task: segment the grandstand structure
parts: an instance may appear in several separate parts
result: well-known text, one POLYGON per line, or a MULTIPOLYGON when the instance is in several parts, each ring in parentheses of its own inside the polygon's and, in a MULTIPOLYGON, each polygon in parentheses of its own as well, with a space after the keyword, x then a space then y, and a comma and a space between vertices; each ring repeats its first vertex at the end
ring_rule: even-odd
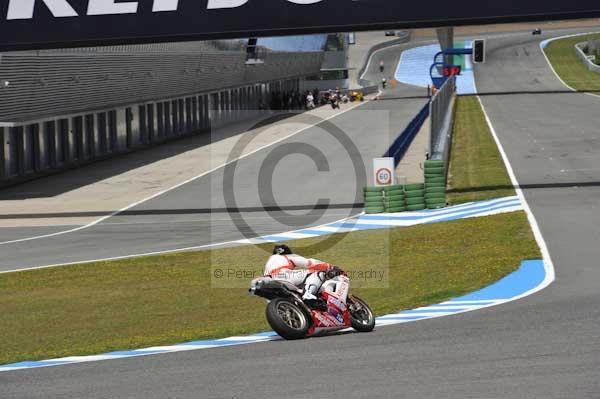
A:
POLYGON ((272 93, 300 90, 306 79, 320 74, 332 34, 277 38, 226 40, 13 52, 0 54, 0 185, 8 185, 108 157, 194 134, 205 134, 212 129, 240 121, 270 102, 272 93))

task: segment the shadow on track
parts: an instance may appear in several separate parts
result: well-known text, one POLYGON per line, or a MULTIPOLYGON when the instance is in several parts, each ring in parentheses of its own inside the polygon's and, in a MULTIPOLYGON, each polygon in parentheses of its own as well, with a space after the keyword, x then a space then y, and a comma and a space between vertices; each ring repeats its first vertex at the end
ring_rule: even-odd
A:
POLYGON ((506 189, 517 189, 528 190, 537 189, 560 188, 590 187, 600 187, 600 181, 593 181, 591 182, 575 182, 553 183, 544 183, 522 184, 517 186, 509 185, 500 185, 486 186, 451 189, 447 191, 448 194, 455 193, 467 193, 491 191, 506 189))
MULTIPOLYGON (((300 211, 333 210, 337 209, 342 210, 348 209, 356 212, 362 212, 364 204, 329 204, 276 206, 232 208, 203 208, 189 209, 131 210, 120 212, 114 217, 123 216, 171 215, 201 214, 238 213, 271 212, 300 211)), ((46 218, 93 217, 101 217, 115 212, 107 211, 89 211, 87 212, 73 212, 22 214, 0 215, 0 219, 27 219, 31 218, 40 219, 46 218)))

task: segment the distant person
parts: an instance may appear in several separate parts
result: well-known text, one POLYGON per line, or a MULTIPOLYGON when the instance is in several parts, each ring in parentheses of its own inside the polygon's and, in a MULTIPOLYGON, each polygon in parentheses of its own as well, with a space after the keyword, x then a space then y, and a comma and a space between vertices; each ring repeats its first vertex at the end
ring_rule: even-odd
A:
POLYGON ((332 109, 339 109, 339 98, 335 92, 331 91, 330 94, 329 99, 332 109))
POLYGON ((342 101, 342 95, 340 90, 339 87, 336 87, 335 92, 334 92, 337 105, 337 109, 338 107, 339 109, 342 101))
POLYGON ((315 108, 315 100, 313 94, 310 92, 309 92, 306 98, 306 108, 310 110, 315 108))
POLYGON ((383 73, 385 69, 385 65, 384 60, 381 60, 379 65, 380 73, 383 73))
POLYGON ((387 85, 387 80, 386 78, 382 78, 382 88, 385 89, 386 89, 387 85))

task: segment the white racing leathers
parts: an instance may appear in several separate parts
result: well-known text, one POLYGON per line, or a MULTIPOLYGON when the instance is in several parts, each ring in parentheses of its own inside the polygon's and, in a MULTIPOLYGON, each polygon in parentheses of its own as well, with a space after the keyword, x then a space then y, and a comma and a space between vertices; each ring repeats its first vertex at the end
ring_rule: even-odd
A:
POLYGON ((323 281, 319 275, 319 272, 328 270, 333 266, 328 263, 315 259, 308 259, 301 256, 293 254, 294 255, 272 255, 266 263, 265 268, 264 275, 277 280, 284 280, 299 287, 303 286, 304 290, 303 300, 314 300, 322 285, 323 281))

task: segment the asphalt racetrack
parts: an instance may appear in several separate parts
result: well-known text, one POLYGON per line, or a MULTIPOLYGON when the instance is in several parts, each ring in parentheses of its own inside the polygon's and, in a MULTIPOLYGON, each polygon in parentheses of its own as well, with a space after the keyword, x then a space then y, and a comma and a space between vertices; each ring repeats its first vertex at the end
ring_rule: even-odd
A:
MULTIPOLYGON (((141 204, 91 227, 68 234, 2 245, 1 271, 179 249, 225 242, 290 231, 336 221, 362 212, 362 207, 352 207, 362 202, 362 189, 366 184, 366 176, 370 174, 372 158, 383 156, 391 144, 426 103, 425 96, 418 98, 377 101, 364 104, 241 160, 231 169, 223 168, 141 204), (229 212, 232 208, 243 212, 229 212), (324 205, 314 210, 316 204, 324 205)), ((0 229, 0 238, 7 240, 54 232, 57 228, 31 228, 29 236, 26 229, 0 229), (17 233, 18 237, 11 237, 9 233, 17 233)))
MULTIPOLYGON (((567 92, 547 64, 539 47, 540 38, 522 34, 488 40, 487 64, 476 68, 477 86, 483 103, 543 234, 556 268, 557 281, 538 294, 499 307, 438 319, 381 328, 370 334, 351 334, 289 342, 272 342, 209 350, 0 373, 0 398, 113 398, 117 397, 164 398, 248 398, 281 397, 296 398, 319 397, 365 398, 597 398, 600 394, 600 268, 598 264, 598 251, 600 216, 600 147, 597 119, 600 97, 567 92)), ((32 246, 17 247, 14 257, 2 260, 3 267, 13 267, 22 262, 34 264, 46 255, 59 257, 57 247, 65 242, 39 241, 39 250, 25 258, 32 246)), ((370 104, 366 107, 391 107, 398 116, 414 114, 421 103, 397 100, 370 104)), ((153 208, 183 206, 187 193, 173 192, 158 203, 146 205, 153 208)), ((107 237, 111 234, 134 235, 135 231, 110 226, 110 222, 85 232, 107 237)), ((356 138, 366 159, 386 147, 372 139, 361 140, 357 129, 356 138)), ((360 120, 347 113, 348 125, 361 124, 366 130, 373 121, 360 120)), ((331 192, 336 201, 351 201, 353 188, 346 194, 331 192)), ((311 132, 305 132, 301 138, 311 143, 311 132)), ((189 187, 193 194, 202 190, 196 184, 189 187)), ((130 246, 144 245, 142 236, 130 246)), ((299 181, 288 181, 288 187, 298 187, 299 181)))

